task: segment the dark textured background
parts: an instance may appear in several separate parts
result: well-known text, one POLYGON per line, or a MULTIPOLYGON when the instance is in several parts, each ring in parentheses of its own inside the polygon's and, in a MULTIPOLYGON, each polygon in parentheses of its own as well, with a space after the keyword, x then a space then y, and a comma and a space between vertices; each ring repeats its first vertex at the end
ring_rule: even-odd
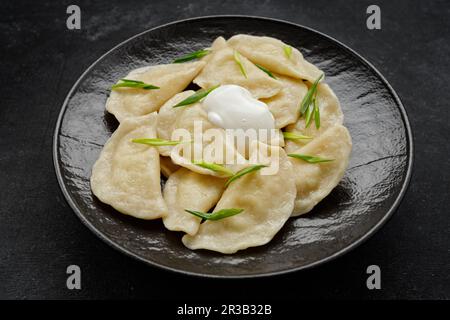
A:
POLYGON ((65 299, 132 298, 157 298, 172 299, 232 296, 236 298, 376 298, 437 299, 450 298, 450 219, 449 215, 450 149, 447 139, 449 132, 450 6, 447 1, 375 1, 382 10, 382 30, 370 31, 365 28, 365 10, 371 1, 168 1, 70 1, 0 1, 0 36, 2 47, 0 54, 0 191, 0 298, 61 298, 65 299), (354 251, 332 262, 313 269, 279 277, 247 280, 211 280, 184 276, 149 267, 123 255, 107 246, 82 225, 66 203, 58 187, 52 163, 52 135, 59 109, 67 92, 82 72, 103 53, 134 34, 164 23, 185 18, 213 14, 249 14, 283 19, 314 28, 343 42, 372 62, 390 82, 401 98, 409 115, 415 139, 415 164, 410 187, 396 214, 376 235, 354 251), (365 268, 371 264, 378 264, 382 271, 382 291, 368 291, 365 285, 365 268), (82 11, 82 30, 70 31, 65 27, 66 8, 70 3, 78 4, 82 11), (66 290, 66 266, 77 263, 82 269, 82 291, 66 290))

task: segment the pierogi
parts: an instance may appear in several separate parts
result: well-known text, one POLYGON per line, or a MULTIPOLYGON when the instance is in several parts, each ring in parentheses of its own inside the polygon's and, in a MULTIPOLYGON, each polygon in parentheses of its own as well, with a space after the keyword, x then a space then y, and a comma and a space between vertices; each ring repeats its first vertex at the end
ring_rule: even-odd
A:
POLYGON ((208 211, 216 204, 225 188, 225 179, 212 177, 207 175, 200 174, 182 167, 168 178, 164 188, 164 199, 168 207, 169 213, 163 218, 163 222, 166 228, 173 231, 182 231, 191 235, 196 235, 202 219, 188 213, 183 209, 188 208, 195 210, 208 211))
POLYGON ((294 158, 290 159, 294 169, 297 191, 297 196, 295 202, 295 206, 292 215, 297 216, 308 212, 334 189, 341 179, 344 174, 347 167, 352 145, 351 138, 347 129, 341 125, 337 125, 325 131, 321 136, 295 152, 301 154, 312 154, 327 159, 333 159, 333 161, 322 163, 310 163, 294 158))
POLYGON ((279 148, 280 157, 279 171, 273 175, 263 175, 259 172, 247 175, 237 180, 226 189, 213 211, 218 211, 224 208, 234 208, 238 207, 245 209, 242 213, 228 218, 215 221, 206 221, 200 225, 198 232, 194 235, 185 235, 182 240, 189 249, 206 249, 228 254, 250 247, 263 245, 270 241, 281 228, 291 215, 296 194, 296 190, 292 167, 284 151, 277 146, 273 147, 266 145, 267 148, 279 148))
POLYGON ((251 92, 254 98, 268 98, 274 96, 281 90, 282 84, 278 81, 270 77, 251 62, 245 56, 239 55, 245 74, 240 70, 239 66, 236 62, 235 53, 231 47, 224 45, 224 46, 212 52, 207 64, 193 82, 203 88, 210 88, 218 85, 235 84, 245 88, 251 92))
MULTIPOLYGON (((343 116, 339 101, 335 94, 327 84, 319 84, 317 88, 318 98, 318 104, 320 111, 320 120, 321 124, 319 129, 312 125, 306 128, 305 117, 298 118, 298 120, 293 124, 288 125, 285 129, 286 132, 297 133, 301 133, 307 136, 314 138, 318 137, 327 130, 332 127, 339 125, 343 123, 343 116)), ((289 153, 294 151, 312 141, 308 139, 298 139, 296 140, 290 140, 286 141, 286 151, 289 153)))
POLYGON ((295 123, 299 117, 298 108, 299 110, 299 101, 302 101, 308 90, 308 88, 305 83, 301 80, 285 76, 277 75, 277 78, 283 83, 283 87, 279 93, 273 97, 261 100, 267 104, 275 119, 276 128, 282 128, 287 126, 287 125, 295 123))
POLYGON ((155 147, 133 143, 132 139, 144 136, 151 138, 156 137, 156 126, 157 116, 155 112, 144 116, 125 119, 119 126, 105 145, 92 169, 91 182, 91 188, 94 195, 103 202, 110 205, 120 212, 142 219, 155 219, 168 215, 167 207, 162 197, 160 185, 160 172, 159 153, 155 147))
POLYGON ((138 88, 126 87, 112 91, 106 103, 106 109, 116 117, 119 122, 128 117, 134 117, 151 113, 151 112, 158 111, 162 104, 173 96, 186 88, 205 65, 205 62, 199 61, 185 64, 171 64, 139 68, 130 72, 125 78, 131 80, 142 81, 153 85, 159 87, 159 89, 149 90, 142 90, 138 88))
MULTIPOLYGON (((158 137, 164 139, 171 140, 175 130, 180 129, 184 129, 193 135, 196 122, 197 122, 199 129, 203 132, 214 127, 207 119, 207 114, 200 103, 193 104, 186 108, 182 107, 174 108, 175 105, 196 92, 189 90, 177 94, 164 104, 158 113, 158 125, 157 129, 158 137)), ((174 146, 160 146, 158 148, 160 153, 165 156, 169 156, 174 146)))
POLYGON ((289 76, 314 82, 323 72, 312 64, 305 60, 303 56, 299 50, 288 45, 277 39, 271 37, 246 35, 240 34, 232 37, 228 40, 228 44, 233 48, 239 51, 251 61, 262 66, 267 69, 273 72, 289 76), (290 54, 286 54, 287 49, 291 51, 290 54))
POLYGON ((120 124, 105 145, 92 169, 91 182, 92 193, 101 201, 122 213, 140 219, 161 219, 168 230, 185 233, 181 241, 189 250, 203 249, 229 254, 248 248, 268 244, 290 218, 309 212, 337 186, 343 177, 349 161, 352 145, 350 133, 343 125, 343 115, 338 98, 326 83, 323 71, 307 61, 299 50, 277 39, 269 37, 239 34, 227 39, 219 37, 208 47, 183 56, 171 63, 140 68, 132 71, 113 86, 106 103, 106 110, 115 116, 120 124), (265 135, 251 133, 262 128, 265 135))

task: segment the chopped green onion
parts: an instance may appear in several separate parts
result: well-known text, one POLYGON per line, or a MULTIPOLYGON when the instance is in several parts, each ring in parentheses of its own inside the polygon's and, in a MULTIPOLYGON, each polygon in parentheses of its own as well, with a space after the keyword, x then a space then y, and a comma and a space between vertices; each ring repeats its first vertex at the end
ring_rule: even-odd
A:
POLYGON ((333 159, 327 159, 315 156, 308 155, 302 154, 288 154, 288 156, 298 159, 300 159, 309 163, 314 163, 329 162, 335 160, 333 159))
POLYGON ((283 49, 285 54, 288 59, 290 59, 292 55, 292 47, 288 45, 284 45, 283 49))
POLYGON ((209 89, 201 89, 197 91, 193 94, 180 102, 174 106, 172 107, 174 108, 188 105, 193 104, 199 101, 205 97, 212 91, 221 85, 217 85, 209 89))
POLYGON ((268 167, 265 165, 252 165, 254 166, 250 166, 241 170, 240 170, 228 179, 225 185, 226 186, 227 186, 232 182, 241 177, 249 173, 259 170, 264 167, 268 167))
POLYGON ((298 134, 291 132, 283 132, 283 137, 287 140, 292 140, 309 139, 313 139, 311 138, 313 137, 309 136, 298 134))
POLYGON ((313 97, 316 93, 317 89, 317 86, 320 80, 322 79, 323 75, 322 73, 315 81, 309 89, 307 93, 303 99, 301 103, 300 112, 301 115, 303 115, 311 104, 312 102, 313 97))
POLYGON ((124 88, 122 87, 133 88, 143 89, 145 90, 160 89, 159 87, 149 84, 145 83, 142 81, 126 79, 120 79, 118 83, 112 86, 111 89, 114 90, 118 88, 124 88))
POLYGON ((196 59, 201 58, 207 55, 211 52, 211 50, 205 49, 203 50, 199 50, 182 56, 174 60, 173 63, 181 63, 196 59))
POLYGON ((221 173, 227 176, 233 176, 234 174, 234 172, 227 168, 221 165, 213 163, 209 163, 201 161, 195 161, 192 163, 200 167, 211 170, 215 172, 221 173))
POLYGON ((255 64, 258 68, 264 72, 269 76, 274 79, 277 79, 273 74, 272 72, 258 64, 255 63, 255 64))
POLYGON ((313 108, 312 108, 309 106, 306 111, 305 120, 305 128, 308 128, 311 122, 313 113, 313 108))
POLYGON ((320 127, 320 114, 319 107, 317 101, 317 97, 315 97, 313 101, 314 107, 314 115, 315 125, 318 130, 320 127))
POLYGON ((137 143, 149 145, 154 146, 166 146, 177 145, 181 143, 187 143, 192 141, 174 141, 161 139, 155 138, 142 138, 140 139, 133 139, 132 142, 137 143))
POLYGON ((202 218, 206 220, 218 220, 232 216, 240 213, 244 211, 244 209, 232 208, 228 209, 223 209, 212 213, 208 213, 197 211, 185 209, 185 211, 198 217, 202 218))
POLYGON ((248 78, 246 71, 242 63, 241 58, 241 57, 238 51, 235 50, 234 53, 234 59, 237 64, 239 66, 241 73, 245 76, 243 77, 248 78))

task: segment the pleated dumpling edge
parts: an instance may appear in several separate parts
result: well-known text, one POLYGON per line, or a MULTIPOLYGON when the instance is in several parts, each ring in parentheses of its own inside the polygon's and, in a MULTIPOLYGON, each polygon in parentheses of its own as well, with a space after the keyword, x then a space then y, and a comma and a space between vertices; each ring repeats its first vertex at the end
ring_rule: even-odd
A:
POLYGON ((232 37, 227 41, 229 45, 240 52, 251 61, 273 72, 292 77, 302 79, 313 82, 324 73, 311 63, 305 60, 303 56, 299 50, 275 38, 264 36, 259 36, 239 34, 232 37))
POLYGON ((106 103, 106 110, 115 116, 120 123, 126 118, 140 116, 156 111, 168 100, 178 93, 184 90, 193 80, 206 64, 203 60, 194 62, 166 64, 144 67, 133 70, 124 78, 130 80, 143 81, 144 83, 153 85, 160 88, 148 90, 137 88, 121 88, 111 91, 106 103))
POLYGON ((132 139, 143 138, 156 138, 156 129, 157 117, 155 112, 144 116, 125 119, 119 126, 106 143, 93 167, 90 181, 93 194, 101 201, 112 206, 121 213, 142 219, 155 219, 167 215, 167 207, 163 199, 160 184, 160 172, 159 153, 155 147, 132 142, 132 139))
POLYGON ((352 147, 352 143, 350 135, 346 127, 341 125, 337 125, 326 130, 323 134, 293 153, 312 155, 333 161, 320 163, 309 163, 300 159, 290 158, 291 163, 293 165, 297 191, 294 210, 291 216, 296 216, 304 214, 310 211, 334 189, 338 185, 342 178, 348 165, 352 147))
MULTIPOLYGON (((262 175, 261 170, 244 176, 231 183, 224 192, 213 212, 228 208, 236 208, 245 209, 241 213, 227 218, 215 221, 208 220, 201 224, 199 230, 194 236, 186 235, 182 238, 184 245, 191 249, 207 249, 227 254, 231 254, 250 247, 260 246, 269 242, 282 227, 289 218, 293 209, 296 192, 294 176, 292 166, 282 148, 275 146, 264 145, 264 147, 273 149, 277 147, 279 154, 279 169, 277 173, 272 175, 262 175)), ((257 143, 262 147, 262 143, 257 143)))

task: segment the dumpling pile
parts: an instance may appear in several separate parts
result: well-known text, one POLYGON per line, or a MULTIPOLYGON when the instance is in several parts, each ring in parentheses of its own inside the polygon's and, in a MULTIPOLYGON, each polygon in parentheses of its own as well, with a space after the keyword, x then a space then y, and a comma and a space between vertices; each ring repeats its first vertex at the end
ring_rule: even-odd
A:
POLYGON ((97 198, 122 213, 141 219, 161 219, 168 230, 185 232, 182 243, 190 249, 204 249, 230 254, 251 247, 264 245, 270 241, 289 218, 308 213, 337 186, 347 168, 352 146, 350 134, 343 124, 343 116, 338 99, 329 86, 325 84, 323 72, 304 59, 300 51, 274 38, 239 34, 227 39, 218 37, 209 48, 186 55, 169 64, 134 69, 114 86, 106 103, 106 110, 115 116, 120 124, 105 145, 92 169, 91 190, 97 198), (195 136, 198 130, 194 123, 201 123, 201 133, 214 129, 226 142, 227 131, 211 122, 203 102, 204 97, 217 87, 225 85, 237 85, 249 91, 253 98, 265 103, 273 117, 280 138, 273 141, 252 140, 245 150, 224 143, 223 148, 240 162, 231 165, 223 158, 208 164, 194 150, 207 148, 217 142, 205 138, 199 141, 187 140, 175 133, 182 131, 195 136), (277 171, 272 174, 264 174, 264 170, 272 165, 270 157, 259 163, 252 163, 253 155, 277 153, 277 171), (160 181, 163 176, 166 180, 162 190, 160 181), (200 87, 197 91, 186 88, 200 87), (187 147, 195 152, 186 152, 187 147))

